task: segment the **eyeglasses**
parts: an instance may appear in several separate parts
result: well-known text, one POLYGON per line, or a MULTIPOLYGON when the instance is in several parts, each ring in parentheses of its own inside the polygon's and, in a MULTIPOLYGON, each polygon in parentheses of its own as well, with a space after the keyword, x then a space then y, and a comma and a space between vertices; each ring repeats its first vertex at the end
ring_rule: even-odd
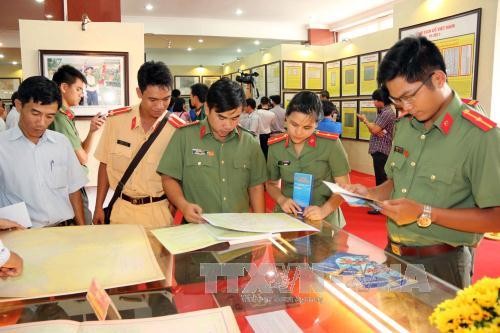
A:
POLYGON ((393 104, 397 106, 401 106, 404 104, 413 104, 416 96, 421 89, 432 77, 435 73, 436 72, 432 72, 413 93, 402 96, 398 98, 390 96, 389 97, 389 98, 393 104))

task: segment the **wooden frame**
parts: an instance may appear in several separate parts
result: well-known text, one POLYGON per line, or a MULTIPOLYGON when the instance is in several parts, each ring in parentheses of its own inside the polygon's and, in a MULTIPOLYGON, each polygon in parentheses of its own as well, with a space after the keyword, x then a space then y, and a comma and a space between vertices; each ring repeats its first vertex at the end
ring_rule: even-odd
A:
POLYGON ((358 96, 359 90, 359 60, 358 56, 352 56, 344 59, 340 59, 341 83, 341 97, 354 97, 358 96), (349 67, 348 69, 345 67, 349 67))
POLYGON ((110 110, 125 106, 129 104, 129 87, 128 56, 127 52, 78 51, 61 50, 39 50, 40 60, 40 73, 51 80, 55 71, 62 65, 71 65, 82 72, 86 77, 88 82, 85 90, 84 97, 80 105, 72 109, 77 117, 91 117, 99 113, 104 114, 110 110))
POLYGON ((358 64, 359 80, 358 87, 359 96, 371 96, 374 90, 376 90, 378 86, 377 81, 377 75, 378 69, 380 62, 380 56, 378 51, 369 53, 358 55, 358 64))
MULTIPOLYGON (((374 105, 372 99, 368 99, 364 100, 358 100, 358 114, 362 114, 366 115, 369 122, 374 122, 377 115, 377 109, 374 105)), ((358 117, 357 121, 358 123, 358 140, 366 141, 370 141, 371 134, 365 124, 361 122, 358 117)))
POLYGON ((17 91, 21 82, 21 78, 15 77, 1 77, 0 80, 0 99, 5 100, 9 100, 10 102, 12 94, 17 91))
POLYGON ((282 65, 282 74, 283 90, 300 90, 304 89, 304 62, 300 61, 295 61, 283 60, 282 65))
POLYGON ((202 76, 202 83, 210 87, 213 83, 221 78, 220 76, 202 76))
POLYGON ((334 60, 326 62, 325 67, 325 88, 329 93, 331 98, 339 98, 341 95, 342 71, 341 73, 341 59, 337 60, 334 60))
POLYGON ((399 29, 399 37, 400 39, 410 36, 424 36, 435 43, 443 55, 447 70, 448 82, 453 89, 455 89, 462 98, 476 98, 477 90, 477 81, 480 44, 481 8, 470 11, 399 29))
POLYGON ((351 139, 356 140, 358 137, 358 123, 356 114, 358 113, 359 108, 359 104, 357 100, 341 100, 341 106, 340 110, 342 122, 342 138, 347 139, 351 139), (350 109, 354 108, 354 110, 350 109), (349 110, 346 109, 349 108, 349 110))
POLYGON ((193 84, 200 83, 200 77, 198 76, 181 75, 179 76, 174 76, 174 88, 180 90, 181 94, 181 96, 189 96, 191 92, 191 87, 193 84))
POLYGON ((313 91, 315 90, 320 91, 324 89, 324 75, 325 63, 321 62, 304 62, 304 85, 305 89, 313 91), (315 76, 319 74, 319 78, 315 76))

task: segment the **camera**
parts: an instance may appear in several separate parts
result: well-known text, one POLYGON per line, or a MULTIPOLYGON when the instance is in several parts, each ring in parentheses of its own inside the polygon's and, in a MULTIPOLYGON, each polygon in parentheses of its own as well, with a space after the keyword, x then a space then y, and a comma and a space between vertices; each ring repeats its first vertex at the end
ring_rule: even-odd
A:
POLYGON ((256 72, 250 73, 243 73, 241 72, 239 76, 236 77, 236 81, 242 83, 247 84, 251 84, 253 87, 255 84, 254 77, 260 76, 258 75, 260 74, 256 72))

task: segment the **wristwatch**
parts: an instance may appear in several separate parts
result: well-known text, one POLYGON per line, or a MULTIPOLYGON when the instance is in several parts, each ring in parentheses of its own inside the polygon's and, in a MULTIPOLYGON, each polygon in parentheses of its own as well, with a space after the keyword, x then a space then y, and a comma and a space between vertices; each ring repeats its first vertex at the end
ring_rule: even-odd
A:
POLYGON ((417 218, 417 225, 420 227, 424 228, 428 227, 432 224, 431 215, 432 207, 428 205, 424 205, 423 209, 423 213, 417 218))

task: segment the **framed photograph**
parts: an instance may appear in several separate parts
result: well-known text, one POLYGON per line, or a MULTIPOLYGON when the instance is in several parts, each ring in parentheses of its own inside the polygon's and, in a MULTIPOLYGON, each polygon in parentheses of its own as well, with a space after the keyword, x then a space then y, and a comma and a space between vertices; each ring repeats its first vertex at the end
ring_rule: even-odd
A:
POLYGON ((342 79, 341 88, 341 97, 352 96, 358 96, 358 56, 341 60, 341 75, 342 79))
POLYGON ((78 107, 73 108, 76 117, 91 117, 99 113, 103 114, 110 110, 129 105, 128 68, 128 52, 122 52, 80 51, 40 50, 40 70, 42 75, 52 80, 54 72, 62 65, 71 65, 80 71, 85 75, 87 82, 83 98, 78 107))
POLYGON ((209 87, 216 81, 220 79, 220 76, 202 76, 202 83, 208 86, 209 87))
POLYGON ((295 90, 303 90, 303 72, 304 64, 303 62, 289 61, 283 61, 283 89, 288 90, 286 89, 295 90))
POLYGON ((354 100, 350 101, 342 101, 341 104, 342 131, 342 138, 357 139, 358 121, 356 115, 358 112, 358 102, 354 100))
POLYGON ((307 90, 323 90, 323 85, 324 63, 314 62, 306 62, 304 66, 305 88, 307 90))
MULTIPOLYGON (((359 114, 362 114, 366 116, 369 122, 373 123, 377 115, 377 109, 374 105, 372 100, 359 100, 359 114)), ((370 141, 371 134, 367 126, 362 122, 358 119, 358 140, 370 141)))
POLYGON ((379 52, 365 54, 359 56, 359 75, 360 79, 359 86, 359 95, 364 96, 371 96, 374 90, 378 88, 376 77, 377 79, 377 75, 379 63, 379 52))
POLYGON ((181 94, 181 96, 189 96, 191 92, 191 86, 197 83, 200 83, 200 77, 198 76, 175 76, 174 79, 174 88, 180 90, 181 94))
POLYGON ((408 27, 399 28, 399 38, 402 39, 409 36, 424 36, 435 43, 443 55, 446 64, 448 83, 462 98, 470 98, 475 99, 477 92, 477 80, 479 53, 479 49, 481 18, 481 7, 474 10, 408 27))
POLYGON ((266 73, 265 77, 266 85, 266 96, 279 95, 281 94, 281 62, 277 61, 272 63, 266 64, 265 73, 266 73))
POLYGON ((332 98, 336 97, 340 97, 341 93, 341 76, 340 59, 335 61, 331 61, 326 63, 326 88, 332 98))
POLYGON ((0 78, 0 99, 5 99, 10 101, 12 94, 16 91, 17 91, 19 86, 21 82, 21 78, 0 78))

